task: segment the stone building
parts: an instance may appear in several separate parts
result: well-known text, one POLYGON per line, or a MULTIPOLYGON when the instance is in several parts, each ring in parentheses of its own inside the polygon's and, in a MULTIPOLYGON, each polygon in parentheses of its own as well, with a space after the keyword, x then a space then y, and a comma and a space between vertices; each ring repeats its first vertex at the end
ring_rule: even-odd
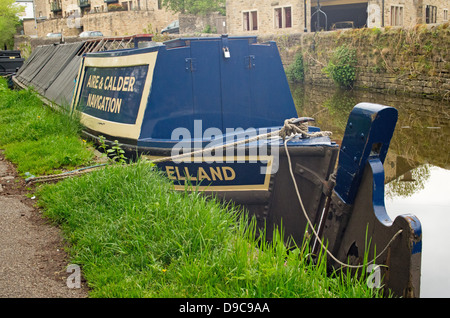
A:
MULTIPOLYGON (((79 34, 83 31, 100 31, 106 36, 120 36, 136 34, 147 32, 158 33, 171 22, 178 19, 178 15, 163 8, 161 4, 161 0, 50 0, 35 0, 37 27, 37 36, 42 37, 51 32, 61 33, 65 36, 75 36, 79 34)), ((30 21, 24 24, 24 30, 25 34, 32 35, 36 34, 34 21, 30 21)))
POLYGON ((377 27, 394 26, 411 27, 417 24, 431 24, 448 22, 448 11, 450 7, 450 0, 250 0, 226 0, 228 34, 280 34, 306 32, 332 29, 334 24, 339 29, 339 22, 348 22, 341 27, 347 27, 352 25, 357 28, 364 27, 377 27))

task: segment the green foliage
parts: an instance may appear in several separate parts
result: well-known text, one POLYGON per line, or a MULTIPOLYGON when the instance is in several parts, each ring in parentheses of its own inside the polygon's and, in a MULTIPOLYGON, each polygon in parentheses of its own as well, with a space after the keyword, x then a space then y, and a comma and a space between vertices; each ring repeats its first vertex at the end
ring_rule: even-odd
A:
POLYGON ((127 163, 127 159, 125 156, 125 152, 120 146, 118 140, 115 140, 113 146, 112 144, 111 149, 108 149, 107 152, 112 158, 113 161, 119 163, 119 164, 123 164, 127 163))
POLYGON ((212 26, 208 24, 203 31, 203 33, 209 33, 207 34, 213 33, 213 34, 217 33, 217 28, 214 26, 212 26))
POLYGON ((299 83, 303 82, 305 77, 304 72, 305 71, 302 52, 301 54, 301 52, 296 55, 296 56, 293 63, 287 68, 286 72, 287 78, 291 81, 295 83, 299 83))
POLYGON ((127 163, 127 159, 125 155, 125 151, 121 148, 119 143, 118 140, 115 140, 112 146, 109 149, 106 143, 106 138, 103 136, 99 136, 99 149, 103 152, 103 156, 106 156, 112 163, 125 164, 127 163))
POLYGON ((146 28, 143 29, 143 33, 153 35, 152 40, 155 42, 162 42, 166 41, 170 39, 169 35, 167 33, 163 34, 158 33, 160 32, 155 32, 151 23, 149 24, 148 24, 146 28))
POLYGON ((16 27, 20 24, 18 14, 24 11, 24 7, 22 6, 16 5, 15 0, 0 0, 0 48, 2 48, 6 45, 11 45, 11 41, 13 41, 14 34, 16 33, 16 27))
POLYGON ((19 44, 18 48, 21 52, 21 55, 25 60, 28 59, 32 52, 31 42, 23 42, 19 44))
POLYGON ((162 0, 162 5, 167 8, 175 12, 182 13, 194 14, 198 14, 202 15, 213 12, 218 12, 225 15, 225 0, 162 0))
POLYGON ((116 3, 111 3, 113 4, 108 4, 108 11, 124 11, 124 7, 120 4, 116 3))
POLYGON ((352 87, 356 74, 356 66, 357 62, 356 55, 356 49, 350 48, 346 45, 343 45, 336 48, 327 65, 323 70, 327 75, 333 79, 335 83, 343 87, 348 88, 352 87))

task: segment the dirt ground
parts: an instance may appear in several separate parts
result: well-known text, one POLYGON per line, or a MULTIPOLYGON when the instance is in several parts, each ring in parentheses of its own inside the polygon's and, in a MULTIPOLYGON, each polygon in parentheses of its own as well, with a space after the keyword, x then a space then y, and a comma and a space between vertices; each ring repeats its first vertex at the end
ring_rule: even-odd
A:
POLYGON ((65 248, 65 243, 58 227, 51 224, 42 216, 42 212, 34 206, 36 201, 26 195, 30 193, 27 189, 25 180, 18 175, 14 166, 4 158, 0 149, 0 298, 86 298, 88 294, 88 289, 82 278, 80 287, 75 283, 73 271, 67 271, 69 260, 65 248))

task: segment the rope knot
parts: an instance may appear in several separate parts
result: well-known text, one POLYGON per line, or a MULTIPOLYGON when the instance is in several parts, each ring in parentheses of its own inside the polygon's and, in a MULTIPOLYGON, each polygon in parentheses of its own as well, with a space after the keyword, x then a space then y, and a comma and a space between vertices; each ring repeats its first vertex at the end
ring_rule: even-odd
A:
POLYGON ((279 135, 284 141, 287 136, 296 135, 300 135, 300 138, 307 138, 325 136, 330 136, 333 134, 328 131, 323 131, 308 133, 308 122, 315 120, 310 117, 302 117, 296 118, 286 119, 282 128, 279 133, 279 135))

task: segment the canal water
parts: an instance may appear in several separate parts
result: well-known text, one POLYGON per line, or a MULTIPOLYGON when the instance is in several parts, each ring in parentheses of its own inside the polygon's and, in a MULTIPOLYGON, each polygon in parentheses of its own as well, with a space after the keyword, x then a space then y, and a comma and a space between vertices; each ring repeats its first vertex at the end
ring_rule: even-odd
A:
POLYGON ((436 297, 450 297, 450 249, 446 246, 450 239, 450 121, 450 102, 408 97, 398 95, 374 93, 357 90, 347 91, 332 87, 321 87, 305 85, 293 85, 291 89, 299 116, 315 117, 315 125, 324 130, 332 131, 334 140, 341 141, 344 133, 348 116, 355 105, 361 102, 375 103, 395 107, 400 114, 385 163, 385 203, 387 212, 393 221, 397 215, 410 214, 417 216, 421 223, 423 236, 422 249, 421 298, 436 297))

